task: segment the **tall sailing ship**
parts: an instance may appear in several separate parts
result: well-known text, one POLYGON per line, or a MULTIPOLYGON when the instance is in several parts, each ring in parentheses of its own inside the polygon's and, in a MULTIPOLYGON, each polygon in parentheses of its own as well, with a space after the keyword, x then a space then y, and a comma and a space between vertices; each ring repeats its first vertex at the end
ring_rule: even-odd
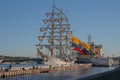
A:
POLYGON ((51 12, 47 13, 46 14, 47 19, 43 20, 43 21, 46 26, 47 27, 41 27, 40 30, 43 34, 42 36, 38 36, 39 41, 41 42, 35 46, 37 46, 37 54, 40 55, 43 60, 48 60, 49 57, 53 57, 58 58, 61 60, 66 61, 68 58, 70 61, 70 57, 71 59, 74 58, 69 56, 72 54, 71 47, 70 49, 71 45, 70 43, 72 42, 71 36, 72 32, 70 29, 70 26, 68 18, 66 16, 61 9, 59 9, 53 5, 53 8, 51 12))

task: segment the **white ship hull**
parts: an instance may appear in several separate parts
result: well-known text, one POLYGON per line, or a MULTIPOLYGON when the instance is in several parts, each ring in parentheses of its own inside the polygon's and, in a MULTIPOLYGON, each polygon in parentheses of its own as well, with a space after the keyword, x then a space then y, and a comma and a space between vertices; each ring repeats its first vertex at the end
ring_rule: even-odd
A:
POLYGON ((97 59, 93 59, 92 61, 92 64, 95 66, 102 66, 100 67, 104 66, 102 67, 108 67, 113 66, 114 62, 114 60, 110 58, 101 58, 97 59))

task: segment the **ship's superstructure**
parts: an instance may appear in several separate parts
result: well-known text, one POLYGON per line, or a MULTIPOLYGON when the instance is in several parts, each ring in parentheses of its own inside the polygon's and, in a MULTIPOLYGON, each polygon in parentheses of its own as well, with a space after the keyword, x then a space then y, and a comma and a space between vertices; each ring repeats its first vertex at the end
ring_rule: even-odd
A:
POLYGON ((98 45, 94 43, 91 39, 91 35, 89 35, 88 38, 88 44, 90 47, 90 51, 96 55, 93 57, 99 58, 103 56, 102 49, 102 44, 98 45))

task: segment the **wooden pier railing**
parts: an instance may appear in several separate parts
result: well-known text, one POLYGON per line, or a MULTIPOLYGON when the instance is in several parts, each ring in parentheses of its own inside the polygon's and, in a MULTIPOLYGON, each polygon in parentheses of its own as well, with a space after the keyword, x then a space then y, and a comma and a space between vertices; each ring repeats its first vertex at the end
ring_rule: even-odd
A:
POLYGON ((46 73, 54 72, 67 70, 71 70, 84 68, 88 68, 92 67, 92 64, 76 64, 72 65, 68 65, 70 66, 66 65, 62 65, 57 67, 53 66, 48 66, 34 67, 29 66, 31 67, 11 67, 11 69, 4 71, 6 70, 1 70, 0 73, 0 78, 12 77, 16 76, 27 75, 33 74, 46 73))

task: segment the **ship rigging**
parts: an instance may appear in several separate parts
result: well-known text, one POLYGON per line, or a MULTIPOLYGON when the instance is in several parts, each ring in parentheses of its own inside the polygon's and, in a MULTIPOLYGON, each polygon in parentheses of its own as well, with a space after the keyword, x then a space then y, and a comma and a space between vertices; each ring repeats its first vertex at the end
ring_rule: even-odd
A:
POLYGON ((70 29, 70 25, 68 19, 65 15, 61 9, 58 9, 53 3, 53 8, 51 12, 50 13, 46 13, 46 17, 48 18, 43 20, 43 21, 45 25, 48 25, 45 27, 41 27, 40 30, 43 34, 42 36, 38 36, 38 38, 40 41, 40 43, 36 45, 37 47, 37 54, 40 54, 42 58, 47 58, 48 53, 45 52, 45 54, 43 54, 42 50, 45 49, 49 50, 50 54, 49 56, 56 57, 60 59, 64 59, 68 57, 67 56, 71 54, 72 52, 70 48, 72 40, 70 36, 71 36, 72 32, 70 29))

